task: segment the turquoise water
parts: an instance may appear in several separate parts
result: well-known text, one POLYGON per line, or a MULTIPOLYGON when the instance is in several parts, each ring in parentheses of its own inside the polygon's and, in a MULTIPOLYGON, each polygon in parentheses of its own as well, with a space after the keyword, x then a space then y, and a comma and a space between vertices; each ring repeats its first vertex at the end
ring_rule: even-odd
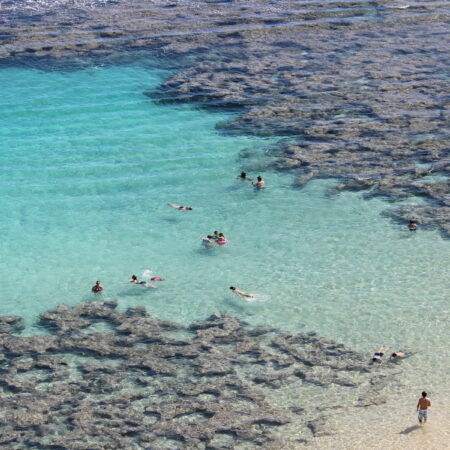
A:
MULTIPOLYGON (((359 194, 347 193, 332 197, 325 194, 332 181, 314 181, 302 190, 293 189, 290 175, 264 172, 267 188, 259 193, 235 177, 244 167, 252 172, 270 141, 251 137, 221 135, 214 130, 217 123, 232 118, 225 113, 209 113, 186 106, 163 106, 154 104, 143 92, 156 87, 169 73, 144 64, 125 66, 100 67, 70 72, 48 72, 15 68, 1 69, 0 159, 2 177, 0 182, 2 251, 0 262, 2 288, 0 315, 24 315, 28 325, 33 325, 40 312, 63 302, 70 304, 96 299, 89 290, 98 278, 106 288, 101 298, 118 298, 120 309, 143 304, 157 317, 188 323, 219 311, 241 316, 248 322, 271 325, 294 331, 313 330, 370 354, 381 345, 418 352, 422 360, 411 358, 403 364, 410 384, 416 383, 417 367, 425 363, 433 368, 426 375, 430 387, 445 392, 445 372, 450 362, 448 315, 450 260, 449 243, 433 231, 411 233, 380 215, 389 205, 379 199, 364 201, 359 194), (166 279, 153 289, 123 284, 134 273, 140 277, 147 269, 166 279), (218 229, 230 239, 227 246, 205 249, 200 246, 201 237, 218 229), (257 296, 250 303, 229 293, 230 284, 257 296), (193 211, 181 212, 167 207, 167 201, 194 207, 193 211), (251 149, 249 158, 240 157, 241 150, 251 149)), ((28 333, 42 332, 35 325, 28 333)))

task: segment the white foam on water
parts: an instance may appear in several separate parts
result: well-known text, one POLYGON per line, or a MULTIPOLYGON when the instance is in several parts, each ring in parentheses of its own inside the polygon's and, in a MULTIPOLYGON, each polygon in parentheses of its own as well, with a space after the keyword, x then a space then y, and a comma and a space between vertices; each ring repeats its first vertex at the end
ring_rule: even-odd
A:
POLYGON ((147 279, 150 280, 150 279, 153 275, 152 276, 153 272, 153 271, 149 269, 147 269, 143 271, 142 276, 143 279, 147 279))

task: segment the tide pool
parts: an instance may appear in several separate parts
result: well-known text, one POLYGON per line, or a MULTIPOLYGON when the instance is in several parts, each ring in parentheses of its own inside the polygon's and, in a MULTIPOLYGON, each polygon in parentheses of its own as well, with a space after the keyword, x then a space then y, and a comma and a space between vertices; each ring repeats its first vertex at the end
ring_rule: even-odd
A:
POLYGON ((144 304, 152 315, 186 324, 219 311, 238 316, 251 323, 269 325, 296 332, 312 330, 370 355, 382 345, 417 353, 403 364, 406 388, 415 389, 424 375, 430 388, 443 395, 449 392, 445 382, 450 361, 448 316, 450 261, 449 243, 436 232, 420 230, 414 233, 380 215, 391 206, 380 199, 364 201, 360 194, 346 193, 330 197, 326 193, 333 181, 315 180, 301 190, 293 189, 291 176, 268 171, 262 174, 268 187, 260 192, 235 178, 243 168, 256 177, 259 158, 268 158, 263 149, 273 141, 243 136, 224 136, 215 131, 216 123, 232 118, 229 114, 200 111, 188 106, 155 105, 143 92, 156 87, 169 73, 144 64, 123 66, 95 67, 82 71, 62 72, 9 68, 0 71, 1 203, 0 231, 2 235, 0 315, 23 315, 28 326, 25 335, 43 332, 35 323, 39 313, 63 302, 69 304, 97 299, 89 290, 97 279, 106 287, 102 299, 117 298, 120 310, 144 304), (166 279, 153 290, 125 283, 133 273, 140 277, 147 270, 166 279), (229 245, 207 249, 200 246, 202 237, 216 230, 227 235, 229 245), (256 295, 254 301, 247 301, 230 293, 230 285, 256 295), (193 211, 182 212, 168 207, 167 202, 193 206, 193 211))

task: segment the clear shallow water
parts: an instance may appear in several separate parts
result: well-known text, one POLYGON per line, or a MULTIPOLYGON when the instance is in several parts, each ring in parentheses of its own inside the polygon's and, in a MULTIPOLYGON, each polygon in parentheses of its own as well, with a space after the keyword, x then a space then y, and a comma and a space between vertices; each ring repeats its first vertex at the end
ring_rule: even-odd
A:
MULTIPOLYGON (((446 371, 450 362, 448 317, 450 246, 437 233, 420 230, 414 235, 379 214, 390 206, 381 200, 364 201, 358 194, 348 193, 333 197, 325 195, 331 181, 314 181, 302 190, 292 189, 290 176, 266 172, 267 189, 260 193, 234 178, 243 169, 258 166, 257 158, 270 141, 251 137, 223 136, 213 130, 216 123, 231 117, 182 107, 154 105, 142 92, 157 86, 169 73, 139 64, 61 73, 8 68, 0 71, 0 137, 2 257, 0 261, 1 292, 0 315, 20 314, 32 325, 40 312, 63 302, 70 304, 94 299, 89 290, 97 278, 107 287, 101 298, 118 298, 120 309, 143 304, 157 317, 188 323, 219 311, 237 315, 253 323, 272 325, 294 331, 316 331, 371 355, 381 344, 418 353, 403 364, 405 390, 422 390, 424 380, 435 395, 447 396, 446 371), (167 279, 152 290, 123 284, 133 272, 140 277, 146 268, 167 279), (228 246, 205 249, 200 246, 200 237, 215 230, 223 231, 230 241, 228 246), (256 301, 248 302, 229 293, 230 284, 257 295, 256 301), (180 212, 166 206, 167 201, 195 207, 191 212, 180 212), (239 158, 240 150, 253 148, 256 158, 239 158)), ((34 327, 28 333, 40 332, 34 327)))

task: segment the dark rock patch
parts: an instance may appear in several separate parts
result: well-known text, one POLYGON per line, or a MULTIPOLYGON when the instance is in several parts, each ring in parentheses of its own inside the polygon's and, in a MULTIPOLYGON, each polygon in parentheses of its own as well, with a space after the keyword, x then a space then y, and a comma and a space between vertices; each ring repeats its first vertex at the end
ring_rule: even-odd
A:
POLYGON ((352 405, 368 406, 385 401, 380 394, 392 378, 379 372, 392 370, 386 366, 372 374, 369 366, 363 364, 361 355, 315 333, 288 334, 270 328, 252 327, 239 319, 216 313, 204 321, 192 324, 182 340, 170 338, 172 331, 184 329, 176 324, 161 321, 148 315, 144 308, 135 308, 124 313, 115 311, 116 302, 94 302, 70 307, 62 305, 41 315, 41 321, 53 334, 45 336, 19 337, 8 334, 21 320, 8 317, 0 318, 0 323, 6 324, 6 333, 1 334, 2 374, 0 385, 3 393, 0 399, 0 444, 21 448, 32 444, 40 448, 200 448, 245 448, 250 445, 268 448, 293 448, 308 439, 308 435, 291 442, 289 437, 280 438, 283 427, 293 422, 305 425, 315 437, 329 433, 326 415, 337 409, 331 404, 320 409, 303 407, 302 399, 311 385, 324 389, 331 387, 352 393, 352 405), (294 384, 299 397, 279 404, 273 401, 275 391, 281 395, 294 384), (110 324, 110 331, 98 333, 92 326, 100 320, 110 324))

